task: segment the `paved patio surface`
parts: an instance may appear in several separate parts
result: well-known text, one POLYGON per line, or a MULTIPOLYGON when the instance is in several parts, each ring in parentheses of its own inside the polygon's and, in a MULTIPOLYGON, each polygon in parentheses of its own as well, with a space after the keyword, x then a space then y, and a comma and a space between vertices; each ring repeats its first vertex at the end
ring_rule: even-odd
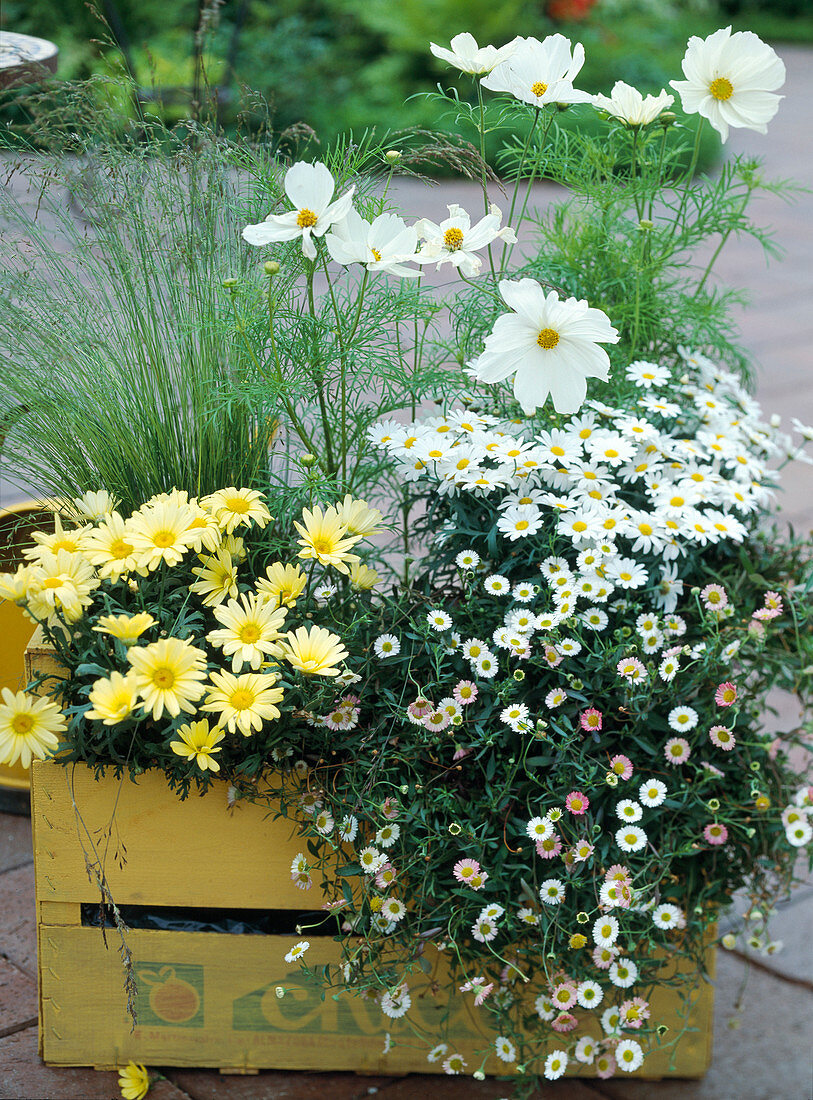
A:
MULTIPOLYGON (((609 1082, 562 1080, 538 1092, 540 1100, 807 1100, 813 1099, 813 997, 813 883, 799 889, 777 918, 775 934, 786 942, 784 953, 752 963, 736 953, 720 953, 716 994, 714 1064, 704 1081, 647 1082, 618 1079, 609 1082), (736 1007, 746 977, 748 981, 741 1010, 736 1007)), ((758 244, 749 240, 731 242, 716 271, 720 282, 746 287, 753 300, 740 319, 744 345, 752 350, 759 373, 758 396, 767 412, 780 412, 787 427, 791 416, 813 422, 813 306, 813 194, 802 194, 792 207, 768 196, 757 207, 762 223, 773 226, 786 255, 784 264, 767 267, 758 244)), ((118 1096, 116 1074, 44 1067, 37 1058, 35 925, 30 823, 23 817, 0 813, 0 1098, 34 1100, 89 1100, 118 1096)), ((375 1078, 346 1074, 264 1073, 250 1077, 221 1077, 215 1071, 167 1071, 167 1078, 149 1093, 156 1100, 353 1100, 375 1095, 387 1100, 491 1100, 511 1092, 506 1083, 437 1077, 375 1078)), ((729 148, 765 157, 767 174, 813 183, 813 145, 810 141, 809 105, 813 100, 813 51, 787 47, 779 48, 788 68, 787 96, 766 137, 734 131, 729 148)), ((784 477, 783 516, 801 532, 813 525, 813 469, 801 467, 784 477)), ((447 202, 465 202, 471 188, 445 184, 426 193, 409 183, 398 188, 406 212, 441 217, 447 202)), ((0 507, 26 495, 0 480, 0 507)), ((776 699, 781 711, 776 726, 795 721, 790 700, 776 699)))

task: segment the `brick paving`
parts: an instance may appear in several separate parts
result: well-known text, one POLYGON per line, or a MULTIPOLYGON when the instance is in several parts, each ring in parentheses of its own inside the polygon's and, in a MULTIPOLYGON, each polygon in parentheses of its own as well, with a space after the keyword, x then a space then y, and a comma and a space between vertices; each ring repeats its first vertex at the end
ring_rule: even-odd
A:
MULTIPOLYGON (((811 1079, 813 964, 813 883, 799 889, 778 915, 776 932, 785 942, 785 952, 750 965, 744 956, 722 952, 718 965, 714 1063, 704 1081, 647 1082, 618 1079, 608 1082, 564 1080, 541 1089, 540 1100, 811 1100, 811 1079), (749 981, 741 1011, 736 1007, 745 978, 749 981)), ((790 207, 770 195, 759 201, 759 221, 772 226, 785 253, 784 264, 767 267, 758 243, 748 239, 730 242, 717 267, 718 281, 747 288, 752 302, 739 318, 743 344, 752 352, 758 371, 757 394, 766 411, 813 421, 813 375, 810 352, 813 335, 813 194, 803 192, 790 207)), ((118 1096, 117 1075, 82 1069, 49 1069, 37 1057, 35 928, 30 823, 23 817, 0 813, 0 1098, 28 1100, 80 1100, 118 1096)), ((498 1082, 411 1076, 399 1079, 336 1074, 266 1072, 251 1077, 222 1077, 214 1071, 167 1070, 167 1077, 149 1095, 157 1100, 354 1100, 376 1095, 385 1100, 492 1100, 511 1090, 498 1082)), ((788 70, 786 98, 766 137, 734 130, 729 148, 765 157, 767 176, 795 178, 808 186, 813 178, 813 145, 809 141, 808 105, 813 99, 813 51, 796 47, 781 47, 788 70)), ((783 517, 802 533, 813 527, 813 471, 802 466, 784 476, 783 517)), ((474 188, 443 183, 427 194, 408 183, 398 187, 406 212, 442 217, 446 202, 474 198, 474 188)), ((0 479, 0 506, 26 496, 0 479)), ((777 725, 794 720, 793 703, 780 697, 777 725)), ((540 201, 549 195, 539 188, 540 201)))

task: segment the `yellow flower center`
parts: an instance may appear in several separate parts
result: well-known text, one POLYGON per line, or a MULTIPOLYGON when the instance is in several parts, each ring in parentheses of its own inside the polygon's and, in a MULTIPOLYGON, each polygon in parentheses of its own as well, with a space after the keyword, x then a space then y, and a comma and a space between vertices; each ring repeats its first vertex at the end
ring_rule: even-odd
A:
POLYGON ((724 101, 729 99, 733 93, 733 86, 727 78, 723 77, 718 77, 712 81, 709 87, 709 91, 714 98, 720 101, 724 101))
POLYGON ((454 251, 458 250, 462 247, 464 236, 462 231, 456 227, 451 227, 444 233, 444 246, 448 249, 454 251))
POLYGON ((314 551, 318 554, 330 554, 334 548, 334 542, 329 536, 315 536, 312 540, 312 544, 314 551))
POLYGON ((242 627, 239 633, 240 640, 246 644, 254 644, 260 637, 261 632, 259 626, 255 623, 249 622, 242 627))
POLYGON ((160 530, 155 533, 153 537, 153 544, 158 548, 167 548, 175 544, 176 538, 175 533, 170 530, 160 530))
POLYGON ((248 709, 252 707, 255 701, 254 693, 250 690, 245 688, 240 688, 233 692, 229 700, 230 704, 234 710, 239 710, 248 709))
POLYGON ((542 97, 547 90, 548 86, 544 81, 536 81, 531 88, 532 94, 537 97, 542 97))
POLYGON ((380 251, 374 248, 371 248, 371 251, 376 262, 381 262, 381 255, 380 251))
POLYGON ((122 539, 118 539, 111 544, 109 550, 111 557, 118 560, 126 559, 133 551, 133 546, 122 539))
POLYGON ((543 328, 539 333, 537 339, 538 345, 545 350, 549 350, 557 346, 560 340, 559 335, 556 331, 550 328, 543 328))
POLYGON ((169 690, 175 684, 175 674, 169 667, 158 667, 153 671, 152 678, 153 684, 158 688, 162 690, 169 690))
POLYGON ((51 577, 45 580, 43 587, 50 589, 57 589, 63 587, 63 579, 59 577, 51 577))
POLYGON ((15 734, 24 736, 28 734, 33 727, 34 723, 33 719, 29 713, 17 713, 11 721, 11 728, 15 734))
POLYGON ((224 503, 226 508, 231 512, 242 515, 248 513, 250 509, 250 504, 244 498, 238 497, 231 497, 225 499, 224 503))
POLYGON ((55 554, 60 550, 66 550, 72 553, 77 552, 79 548, 75 539, 66 537, 57 540, 52 544, 51 551, 55 554))
POLYGON ((516 523, 515 528, 518 531, 527 529, 529 526, 529 521, 521 520, 516 523))
POLYGON ((304 228, 313 227, 317 221, 317 215, 312 211, 307 208, 303 208, 298 212, 297 219, 297 223, 298 227, 304 229, 304 228))

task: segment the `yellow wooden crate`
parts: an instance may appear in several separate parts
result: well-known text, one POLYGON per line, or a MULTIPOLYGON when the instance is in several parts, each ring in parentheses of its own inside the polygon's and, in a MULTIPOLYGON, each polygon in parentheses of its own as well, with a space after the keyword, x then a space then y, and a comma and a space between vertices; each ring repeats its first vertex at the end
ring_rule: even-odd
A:
MULTIPOLYGON (((108 928, 104 942, 100 928, 82 925, 82 906, 100 902, 100 892, 86 865, 102 855, 107 885, 117 905, 301 912, 321 906, 319 878, 305 894, 290 879, 291 860, 305 847, 292 822, 272 816, 266 806, 244 802, 229 807, 226 782, 216 783, 204 797, 193 794, 183 803, 167 786, 163 773, 147 772, 135 782, 109 773, 99 781, 88 767, 41 762, 32 768, 32 803, 39 955, 40 1053, 48 1065, 112 1067, 131 1059, 153 1065, 213 1067, 230 1072, 251 1072, 263 1068, 339 1070, 387 1074, 438 1072, 405 1020, 385 1020, 377 1004, 346 994, 321 1000, 319 987, 308 983, 297 964, 284 963, 284 954, 303 936, 243 934, 132 929, 126 935, 138 985, 136 1028, 127 1015, 118 932, 108 928), (384 1054, 385 1033, 389 1032, 393 1046, 384 1054)), ((470 1072, 481 1064, 476 1052, 492 1038, 466 997, 456 996, 450 1006, 442 999, 448 973, 445 955, 430 951, 431 974, 410 974, 410 1021, 432 1037, 439 1034, 467 1059, 470 1072)), ((641 1077, 701 1077, 711 1061, 713 986, 687 973, 693 1008, 674 1060, 670 1050, 654 1051, 646 1057, 641 1077)), ((683 1003, 676 988, 658 987, 652 997, 652 1018, 679 1030, 683 1003)), ((309 965, 340 962, 340 944, 309 929, 309 965)), ((38 642, 29 649, 29 667, 59 672, 47 648, 38 642)), ((484 1071, 497 1074, 511 1070, 491 1055, 484 1071)), ((571 1063, 572 1071, 588 1077, 593 1068, 571 1063)), ((706 966, 713 973, 713 951, 706 966)))

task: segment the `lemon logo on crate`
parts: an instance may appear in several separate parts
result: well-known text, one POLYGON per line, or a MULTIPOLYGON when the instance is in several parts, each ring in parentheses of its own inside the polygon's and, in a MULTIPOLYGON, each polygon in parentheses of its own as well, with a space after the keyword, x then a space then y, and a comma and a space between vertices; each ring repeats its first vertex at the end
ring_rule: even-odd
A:
POLYGON ((136 980, 138 988, 137 1011, 139 1024, 151 1026, 176 1027, 203 1027, 204 1020, 203 1003, 203 966, 180 964, 168 965, 146 962, 136 965, 136 980))

